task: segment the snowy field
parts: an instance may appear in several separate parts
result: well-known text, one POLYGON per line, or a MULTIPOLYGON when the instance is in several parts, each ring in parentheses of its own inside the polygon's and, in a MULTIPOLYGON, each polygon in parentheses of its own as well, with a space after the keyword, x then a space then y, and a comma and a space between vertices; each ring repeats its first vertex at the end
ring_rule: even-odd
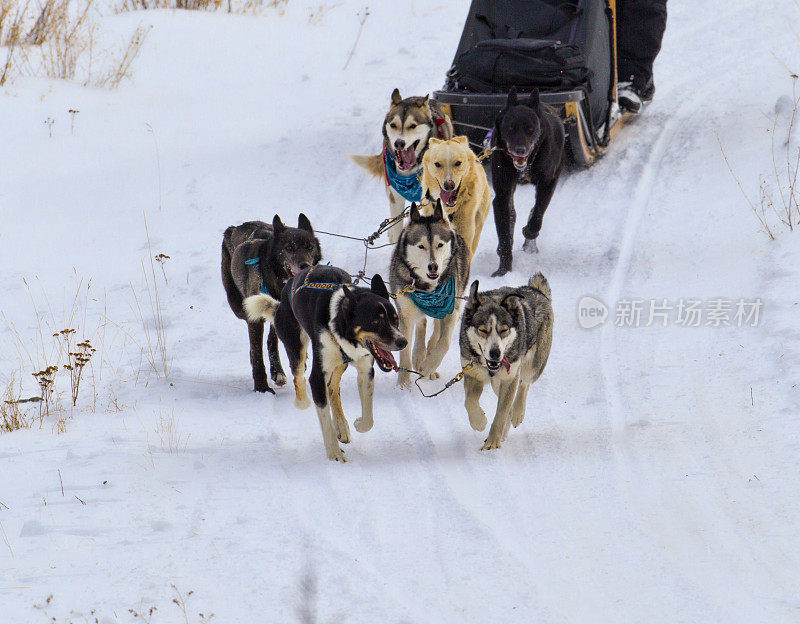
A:
MULTIPOLYGON (((295 410, 290 386, 272 396, 252 393, 245 324, 230 313, 219 278, 219 247, 225 226, 278 213, 290 224, 303 211, 317 228, 365 236, 389 213, 382 187, 345 159, 347 153, 376 153, 390 91, 420 95, 440 87, 462 28, 468 3, 374 2, 347 70, 364 6, 351 0, 312 7, 290 1, 283 12, 271 8, 253 16, 163 10, 109 15, 99 21, 102 31, 126 37, 140 24, 153 26, 128 79, 115 92, 36 78, 20 78, 0 91, 0 386, 23 379, 23 397, 39 391, 30 373, 55 361, 54 332, 70 327, 97 347, 73 410, 66 376, 58 373, 55 412, 33 427, 0 436, 0 623, 252 623, 764 623, 800 622, 800 298, 800 234, 774 224, 775 241, 764 233, 727 167, 719 144, 747 193, 757 200, 760 176, 772 172, 772 133, 779 148, 789 132, 786 103, 799 94, 788 72, 800 73, 800 9, 795 2, 672 2, 663 49, 656 65, 657 98, 643 116, 620 132, 605 157, 592 168, 563 177, 545 219, 538 256, 516 255, 515 270, 503 282, 519 285, 540 269, 552 285, 556 321, 552 354, 543 378, 530 389, 527 419, 498 451, 479 452, 485 435, 469 428, 460 384, 435 400, 397 389, 394 375, 377 373, 374 429, 347 446, 347 465, 327 461, 315 412, 295 410), (731 326, 685 326, 676 320, 678 302, 698 299, 705 313, 721 299, 732 303, 731 326), (590 330, 579 326, 578 301, 590 295, 609 307, 605 323, 590 330), (738 301, 762 301, 757 325, 733 322, 738 301), (153 309, 157 285, 169 374, 164 380, 153 309), (645 304, 638 328, 617 312, 636 299, 645 304), (650 300, 674 306, 666 322, 649 322, 650 300), (151 270, 150 256, 170 256, 151 270)), ((489 220, 471 271, 484 288, 497 286, 494 226, 489 220)), ((321 236, 324 261, 356 271, 364 250, 360 243, 321 236)), ((354 372, 343 379, 344 412, 351 421, 360 414, 354 372)), ((368 270, 386 272, 390 249, 370 254, 368 270)), ((440 370, 448 378, 459 370, 456 344, 440 370)), ((523 213, 533 202, 533 188, 519 189, 515 205, 523 213)), ((494 396, 486 391, 483 408, 493 414, 494 396)))

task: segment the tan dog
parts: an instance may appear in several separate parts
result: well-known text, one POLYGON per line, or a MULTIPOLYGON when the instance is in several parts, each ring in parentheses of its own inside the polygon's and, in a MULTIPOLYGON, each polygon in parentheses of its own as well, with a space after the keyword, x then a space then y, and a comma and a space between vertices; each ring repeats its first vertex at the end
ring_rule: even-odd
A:
POLYGON ((430 137, 428 148, 423 159, 423 173, 422 178, 423 196, 432 198, 434 205, 436 200, 440 199, 455 229, 468 245, 470 263, 477 248, 483 227, 491 207, 491 190, 484 169, 469 146, 467 137, 459 136, 445 141, 430 137))

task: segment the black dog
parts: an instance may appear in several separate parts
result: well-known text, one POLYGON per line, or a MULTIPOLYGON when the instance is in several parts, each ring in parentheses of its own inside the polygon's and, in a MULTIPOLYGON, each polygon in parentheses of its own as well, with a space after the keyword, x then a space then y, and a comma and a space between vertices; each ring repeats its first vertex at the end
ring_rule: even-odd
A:
POLYGON ((544 214, 550 202, 562 169, 564 146, 564 129, 560 118, 545 106, 540 104, 538 90, 532 93, 526 103, 520 104, 517 100, 516 89, 511 87, 505 107, 498 114, 492 134, 492 146, 497 147, 491 158, 492 183, 495 193, 493 208, 499 244, 497 250, 500 260, 499 268, 492 276, 500 276, 512 270, 512 255, 514 228, 516 217, 513 201, 514 192, 520 178, 527 178, 536 188, 536 202, 522 231, 526 240, 522 248, 531 252, 537 251, 536 240, 541 229, 544 214))
MULTIPOLYGON (((264 292, 278 298, 288 278, 308 267, 317 264, 321 258, 321 249, 307 216, 300 214, 297 228, 285 226, 276 214, 271 226, 261 221, 254 221, 227 228, 223 237, 221 270, 223 283, 231 309, 238 318, 247 320, 243 304, 244 298, 264 292)), ((274 392, 268 382, 263 357, 263 342, 264 320, 247 321, 250 344, 250 356, 255 392, 274 392)), ((279 386, 286 384, 286 377, 281 366, 275 329, 270 327, 267 344, 269 357, 271 378, 279 386)))
POLYGON ((246 298, 244 304, 249 320, 274 322, 278 335, 286 350, 293 375, 296 395, 295 406, 301 409, 310 406, 305 383, 306 354, 309 340, 312 346, 313 360, 309 381, 320 424, 328 458, 337 461, 346 461, 336 438, 343 443, 350 442, 350 430, 342 409, 340 393, 340 379, 351 362, 358 371, 358 386, 363 415, 353 423, 358 432, 368 432, 373 425, 374 362, 384 371, 397 370, 397 364, 391 352, 404 349, 408 343, 398 329, 398 315, 389 298, 389 293, 380 275, 373 276, 370 289, 352 286, 348 272, 335 267, 317 266, 301 271, 284 286, 280 303, 265 293, 246 298))

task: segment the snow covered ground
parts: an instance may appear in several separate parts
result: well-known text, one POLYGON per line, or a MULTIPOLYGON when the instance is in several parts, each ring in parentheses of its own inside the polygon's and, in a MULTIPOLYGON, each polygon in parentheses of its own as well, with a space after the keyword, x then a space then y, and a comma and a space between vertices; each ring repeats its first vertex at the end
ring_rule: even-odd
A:
MULTIPOLYGON (((405 96, 439 88, 461 30, 467 4, 405 1, 372 5, 353 59, 343 70, 359 28, 360 3, 347 0, 320 9, 294 3, 258 16, 152 11, 103 17, 101 28, 127 37, 139 24, 153 25, 131 79, 115 92, 20 78, 0 95, 0 383, 15 375, 32 395, 34 366, 53 362, 51 333, 70 325, 99 348, 78 406, 64 422, 0 435, 0 622, 26 624, 45 620, 39 605, 58 622, 800 622, 800 325, 798 325, 799 235, 776 228, 771 242, 742 198, 720 152, 720 144, 750 197, 758 195, 758 176, 772 171, 770 133, 779 99, 794 96, 786 65, 800 73, 800 43, 791 28, 800 14, 793 2, 778 0, 754 13, 752 2, 674 3, 656 72, 657 97, 643 117, 621 131, 605 158, 563 179, 546 216, 538 257, 518 254, 509 283, 523 283, 537 269, 549 277, 556 315, 553 351, 544 377, 532 388, 525 422, 498 452, 479 452, 484 435, 470 430, 459 385, 435 400, 397 390, 393 375, 377 375, 374 430, 354 436, 345 466, 326 461, 314 411, 296 411, 288 387, 274 397, 252 394, 245 327, 228 308, 219 282, 219 242, 227 225, 253 218, 293 220, 304 211, 320 229, 367 235, 388 214, 382 188, 344 158, 377 149, 388 95, 396 85, 405 96), (647 325, 650 302, 762 300, 758 326, 617 326, 618 302, 643 300, 642 325, 647 325), (146 335, 154 336, 149 254, 170 256, 156 269, 170 371, 166 381, 151 371, 146 335), (602 326, 584 330, 578 322, 578 301, 588 294, 605 303, 610 315, 602 326), (188 604, 185 619, 174 586, 188 604)), ((484 288, 498 285, 492 223, 486 229, 472 268, 484 288)), ((322 237, 324 260, 355 270, 363 257, 358 243, 322 237)), ((360 414, 353 373, 344 377, 344 410, 350 420, 360 414)), ((389 250, 372 253, 369 271, 386 271, 389 250)), ((459 369, 453 348, 442 367, 448 377, 459 369)), ((518 190, 519 210, 532 204, 533 189, 518 190)))

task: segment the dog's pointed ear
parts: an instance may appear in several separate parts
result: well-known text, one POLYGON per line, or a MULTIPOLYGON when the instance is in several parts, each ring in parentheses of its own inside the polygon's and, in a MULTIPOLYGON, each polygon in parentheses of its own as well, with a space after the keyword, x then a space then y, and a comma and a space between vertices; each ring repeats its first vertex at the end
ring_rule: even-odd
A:
POLYGON ((506 108, 518 105, 516 86, 512 86, 508 93, 506 104, 506 108))
POLYGON ((526 103, 526 105, 534 110, 538 110, 540 102, 540 95, 538 89, 534 89, 531 93, 526 103))
POLYGON ((355 296, 354 292, 346 285, 343 285, 342 288, 345 296, 347 300, 354 300, 355 296))
POLYGON ((402 98, 401 96, 398 88, 395 88, 392 93, 391 96, 391 104, 394 105, 400 104, 402 102, 402 98))
POLYGON ((423 107, 428 106, 429 102, 429 94, 426 94, 425 96, 419 99, 418 106, 423 107))
MULTIPOLYGON (((468 137, 464 136, 465 135, 461 135, 452 138, 451 141, 455 142, 455 143, 464 145, 468 146, 468 137)), ((429 141, 431 140, 430 138, 429 141)))
POLYGON ((517 293, 512 293, 505 296, 500 305, 513 315, 517 312, 522 310, 521 305, 521 295, 517 293))
POLYGON ((283 232, 286 228, 280 217, 276 214, 273 219, 273 231, 276 236, 283 232))
MULTIPOLYGON (((440 144, 444 142, 444 141, 435 137, 430 137, 428 140, 428 145, 431 146, 440 144)), ((427 156, 427 151, 426 154, 427 156)))
POLYGON ((417 202, 412 202, 410 209, 410 218, 412 222, 420 222, 421 218, 420 212, 416 203, 417 202))
POLYGON ((434 211, 433 216, 435 220, 447 220, 445 214, 441 200, 442 199, 436 199, 436 205, 434 211))
POLYGON ((375 294, 389 300, 390 296, 387 288, 383 279, 380 274, 376 274, 372 277, 371 284, 371 291, 375 294))
POLYGON ((481 305, 481 301, 478 294, 479 284, 479 280, 475 279, 472 283, 470 287, 470 292, 468 297, 467 306, 471 308, 477 307, 481 305))
POLYGON ((314 233, 313 228, 309 219, 305 214, 301 213, 298 218, 298 228, 306 231, 312 234, 314 233))

